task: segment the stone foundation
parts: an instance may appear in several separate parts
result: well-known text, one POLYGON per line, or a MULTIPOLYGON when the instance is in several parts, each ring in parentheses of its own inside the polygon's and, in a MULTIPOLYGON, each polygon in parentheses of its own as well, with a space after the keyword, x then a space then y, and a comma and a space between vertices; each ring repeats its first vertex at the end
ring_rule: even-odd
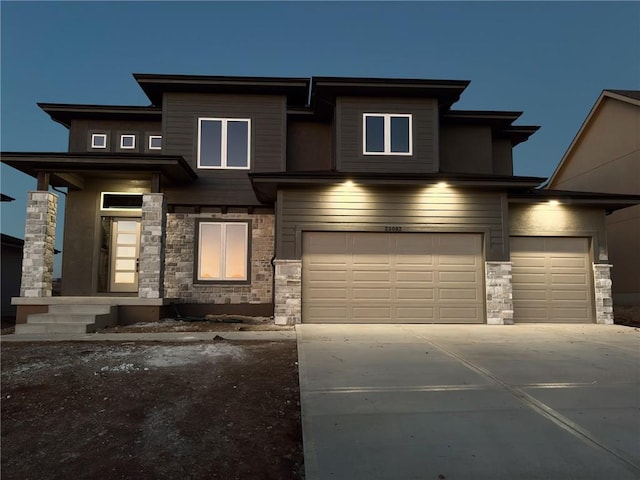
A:
POLYGON ((52 293, 55 233, 58 197, 47 191, 34 191, 28 193, 27 210, 23 254, 20 297, 50 297, 52 293))
POLYGON ((139 254, 138 296, 142 298, 163 298, 164 266, 162 261, 164 250, 164 237, 166 222, 166 205, 163 194, 143 194, 142 208, 140 253, 139 254))
POLYGON ((183 303, 238 304, 271 304, 273 300, 273 268, 271 263, 274 253, 275 218, 273 214, 223 213, 202 214, 184 213, 167 214, 164 277, 165 297, 175 299, 183 303), (217 221, 246 220, 251 221, 250 256, 251 263, 250 284, 234 284, 229 282, 217 284, 199 284, 194 282, 196 238, 196 219, 217 221))
POLYGON ((275 311, 275 323, 279 325, 289 325, 301 323, 301 276, 302 264, 301 260, 275 260, 275 303, 274 307, 275 311))
POLYGON ((513 315, 512 276, 512 262, 494 262, 485 262, 486 292, 486 306, 487 324, 492 325, 509 325, 514 323, 513 315))
POLYGON ((596 319, 596 323, 601 324, 614 324, 612 291, 612 284, 610 274, 612 265, 606 264, 597 264, 593 263, 595 299, 596 319))

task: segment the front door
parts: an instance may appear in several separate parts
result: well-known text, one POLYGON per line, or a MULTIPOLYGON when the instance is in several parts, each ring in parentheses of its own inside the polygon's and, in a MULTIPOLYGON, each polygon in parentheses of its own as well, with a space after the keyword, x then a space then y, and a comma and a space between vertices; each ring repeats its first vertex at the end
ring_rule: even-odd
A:
POLYGON ((138 264, 140 245, 140 219, 132 218, 115 218, 112 224, 111 259, 110 268, 110 292, 138 292, 138 264))

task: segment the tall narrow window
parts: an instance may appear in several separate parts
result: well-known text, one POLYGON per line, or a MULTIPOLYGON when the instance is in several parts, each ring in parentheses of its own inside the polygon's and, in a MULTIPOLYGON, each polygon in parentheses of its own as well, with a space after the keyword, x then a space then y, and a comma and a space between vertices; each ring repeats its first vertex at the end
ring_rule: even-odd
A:
POLYGON ((363 153, 366 155, 412 155, 412 114, 391 114, 365 113, 363 116, 363 153))
POLYGON ((248 277, 248 223, 238 222, 203 222, 198 223, 197 281, 246 281, 248 277))
POLYGON ((198 168, 239 169, 248 169, 250 165, 250 119, 199 118, 198 127, 198 168))

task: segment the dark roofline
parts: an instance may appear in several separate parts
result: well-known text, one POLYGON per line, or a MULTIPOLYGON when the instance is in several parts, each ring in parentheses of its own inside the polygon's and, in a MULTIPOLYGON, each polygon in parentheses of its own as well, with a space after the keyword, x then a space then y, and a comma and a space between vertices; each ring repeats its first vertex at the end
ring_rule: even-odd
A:
POLYGON ((3 202, 8 202, 15 201, 15 198, 9 196, 4 194, 0 194, 0 201, 3 202))
POLYGON ((538 188, 530 191, 510 193, 508 199, 510 203, 535 203, 546 202, 556 200, 565 205, 597 207, 606 209, 608 213, 624 208, 640 204, 640 195, 614 194, 593 192, 558 190, 554 190, 543 188, 538 188))
POLYGON ((526 126, 512 125, 512 122, 518 119, 522 114, 522 112, 516 111, 483 111, 461 110, 450 110, 442 113, 442 123, 446 124, 467 125, 485 125, 491 127, 494 135, 509 138, 513 147, 525 141, 541 127, 539 126, 526 126))
POLYGON ((7 246, 16 247, 22 248, 24 245, 24 240, 7 234, 2 233, 1 235, 0 233, 0 241, 3 246, 7 246))
POLYGON ((160 107, 148 106, 99 105, 77 104, 39 103, 37 105, 45 112, 50 115, 51 119, 64 126, 69 129, 72 119, 111 119, 118 120, 127 119, 143 121, 161 121, 162 111, 160 107))
POLYGON ((203 75, 147 74, 134 73, 133 76, 153 105, 161 105, 163 92, 229 93, 281 94, 287 96, 289 104, 300 105, 306 105, 309 88, 309 79, 296 77, 207 76, 203 75))
POLYGON ((613 93, 617 95, 623 96, 636 100, 640 100, 640 90, 622 90, 610 89, 606 89, 603 91, 613 93))

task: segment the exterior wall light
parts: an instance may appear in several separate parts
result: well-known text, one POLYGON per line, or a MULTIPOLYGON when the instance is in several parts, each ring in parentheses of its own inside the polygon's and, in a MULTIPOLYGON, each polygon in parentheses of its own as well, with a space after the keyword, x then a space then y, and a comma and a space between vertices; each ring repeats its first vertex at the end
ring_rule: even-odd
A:
POLYGON ((348 187, 352 187, 356 184, 351 180, 346 180, 343 184, 343 186, 348 187))
POLYGON ((441 189, 448 188, 448 186, 449 186, 447 182, 438 182, 436 185, 437 188, 443 188, 441 189))
POLYGON ((548 204, 551 206, 556 206, 560 205, 560 202, 557 200, 549 200, 548 204))

